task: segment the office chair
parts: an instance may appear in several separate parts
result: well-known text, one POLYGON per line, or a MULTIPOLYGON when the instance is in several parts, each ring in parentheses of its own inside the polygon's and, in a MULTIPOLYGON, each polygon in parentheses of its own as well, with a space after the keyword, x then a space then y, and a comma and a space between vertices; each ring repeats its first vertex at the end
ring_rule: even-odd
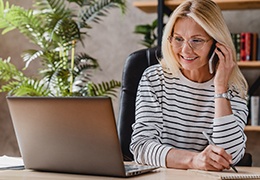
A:
POLYGON ((124 156, 124 160, 133 160, 133 156, 129 149, 129 147, 131 140, 132 129, 132 125, 135 121, 135 104, 136 94, 139 82, 143 73, 146 68, 150 66, 158 63, 155 53, 157 52, 157 48, 153 48, 149 49, 144 49, 134 52, 127 57, 123 70, 122 76, 120 98, 119 107, 118 126, 119 140, 120 140, 122 152, 124 156))
MULTIPOLYGON (((159 63, 157 59, 161 57, 161 53, 159 48, 155 47, 154 48, 146 49, 139 50, 130 54, 127 58, 123 69, 122 78, 122 84, 120 94, 119 110, 119 114, 117 124, 119 138, 123 155, 125 161, 133 161, 133 156, 129 149, 129 147, 131 140, 132 129, 132 125, 135 121, 135 106, 136 94, 139 82, 144 71, 148 67, 155 64, 159 63)), ((244 156, 241 160, 236 166, 252 166, 252 155, 246 152, 244 156)))

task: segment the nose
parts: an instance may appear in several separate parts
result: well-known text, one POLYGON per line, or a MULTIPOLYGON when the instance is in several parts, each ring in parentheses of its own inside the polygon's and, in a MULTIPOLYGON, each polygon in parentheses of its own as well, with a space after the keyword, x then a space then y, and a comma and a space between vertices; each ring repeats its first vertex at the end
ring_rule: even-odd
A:
POLYGON ((186 41, 184 42, 183 43, 182 48, 182 52, 192 52, 193 50, 193 49, 189 43, 190 42, 186 41))

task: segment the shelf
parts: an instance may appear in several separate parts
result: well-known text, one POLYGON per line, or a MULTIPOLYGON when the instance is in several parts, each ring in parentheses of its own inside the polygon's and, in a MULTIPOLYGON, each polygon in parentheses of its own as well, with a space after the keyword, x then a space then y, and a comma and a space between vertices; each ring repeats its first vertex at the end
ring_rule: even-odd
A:
POLYGON ((238 62, 239 67, 242 68, 260 68, 260 61, 241 61, 243 62, 238 62))
MULTIPOLYGON (((260 9, 260 0, 215 0, 215 1, 219 6, 222 10, 235 10, 254 9, 260 9)), ((144 1, 139 0, 139 1, 132 2, 134 6, 147 13, 153 13, 157 12, 157 8, 158 2, 157 0, 142 0, 144 1)), ((185 0, 164 0, 164 4, 172 10, 174 10, 178 5, 184 1, 185 0)))
POLYGON ((256 132, 260 132, 260 126, 252 126, 248 125, 250 126, 246 126, 244 130, 246 132, 250 132, 255 131, 256 132))

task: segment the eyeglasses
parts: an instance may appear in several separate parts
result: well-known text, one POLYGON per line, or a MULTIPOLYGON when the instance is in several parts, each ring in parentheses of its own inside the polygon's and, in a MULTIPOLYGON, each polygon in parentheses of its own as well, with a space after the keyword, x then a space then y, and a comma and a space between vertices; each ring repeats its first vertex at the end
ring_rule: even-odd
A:
POLYGON ((199 49, 203 48, 204 44, 211 40, 211 38, 207 40, 205 40, 201 38, 193 38, 188 40, 184 40, 182 37, 178 36, 169 36, 168 39, 170 43, 171 43, 174 48, 182 48, 185 42, 187 42, 190 47, 194 50, 201 50, 199 49))

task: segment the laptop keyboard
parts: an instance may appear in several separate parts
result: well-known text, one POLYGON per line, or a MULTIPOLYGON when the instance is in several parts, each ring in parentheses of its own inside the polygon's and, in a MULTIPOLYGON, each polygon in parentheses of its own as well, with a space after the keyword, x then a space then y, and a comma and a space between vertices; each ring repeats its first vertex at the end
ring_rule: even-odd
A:
POLYGON ((125 170, 128 171, 133 171, 146 169, 149 167, 147 166, 141 165, 137 165, 125 164, 125 170))
POLYGON ((137 165, 125 165, 125 170, 127 171, 131 171, 139 169, 135 166, 137 165))

